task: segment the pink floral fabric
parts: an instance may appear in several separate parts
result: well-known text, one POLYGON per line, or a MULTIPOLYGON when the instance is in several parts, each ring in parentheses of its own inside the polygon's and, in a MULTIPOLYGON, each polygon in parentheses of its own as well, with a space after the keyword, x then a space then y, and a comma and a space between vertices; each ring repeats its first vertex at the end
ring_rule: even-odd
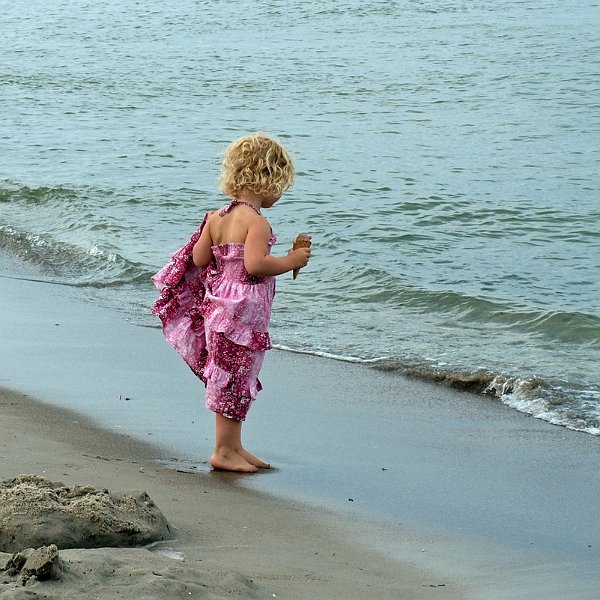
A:
MULTIPOLYGON (((196 269, 191 258, 193 247, 199 237, 207 217, 186 245, 172 256, 171 261, 152 278, 161 293, 151 311, 162 319, 164 337, 180 354, 193 371, 206 384, 206 406, 211 410, 234 420, 243 421, 261 386, 258 376, 266 350, 272 347, 268 329, 275 290, 275 277, 253 277, 244 268, 244 244, 225 244, 212 247, 214 259, 205 269, 196 269)), ((235 203, 230 203, 222 213, 232 209, 235 203)), ((269 250, 276 239, 273 235, 269 244, 269 250)))
POLYGON ((202 379, 207 356, 206 341, 202 311, 205 290, 202 276, 204 269, 199 269, 193 264, 192 255, 193 248, 200 236, 207 219, 207 214, 201 224, 184 246, 172 255, 170 261, 151 278, 161 294, 152 307, 152 313, 158 316, 161 320, 165 339, 182 357, 195 374, 202 379))

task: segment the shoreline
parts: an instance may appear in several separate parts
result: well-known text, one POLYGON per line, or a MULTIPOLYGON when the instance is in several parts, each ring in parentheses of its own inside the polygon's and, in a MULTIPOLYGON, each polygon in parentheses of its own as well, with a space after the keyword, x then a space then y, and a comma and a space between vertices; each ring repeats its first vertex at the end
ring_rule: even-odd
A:
MULTIPOLYGON (((49 405, 29 402, 35 423, 43 406, 43 423, 56 423, 60 432, 74 419, 91 434, 74 443, 74 429, 59 442, 70 448, 78 443, 93 447, 95 438, 105 439, 108 450, 122 442, 142 452, 145 472, 169 482, 165 497, 176 489, 215 484, 222 491, 217 508, 229 507, 227 494, 233 492, 232 501, 266 503, 276 515, 302 515, 315 533, 332 528, 360 559, 391 562, 389 574, 413 566, 448 582, 445 598, 460 587, 459 597, 489 600, 539 597, 594 599, 600 524, 590 518, 598 509, 600 482, 594 477, 600 460, 598 437, 560 428, 513 411, 499 402, 358 365, 280 351, 268 354, 261 378, 264 386, 244 428, 248 448, 276 465, 272 471, 250 476, 214 474, 206 463, 212 445, 213 421, 203 405, 203 388, 156 329, 135 326, 108 310, 79 299, 71 288, 12 278, 0 298, 0 309, 5 316, 0 344, 1 385, 18 391, 12 397, 37 397, 49 405)), ((111 471, 136 463, 96 459, 92 451, 81 459, 104 467, 105 487, 119 474, 111 471)), ((55 439, 53 430, 38 429, 38 444, 55 439)), ((46 451, 46 461, 59 476, 61 471, 46 451)), ((416 585, 407 597, 418 598, 423 589, 416 585)), ((324 597, 338 598, 329 589, 324 597)), ((134 469, 124 479, 133 481, 134 469)), ((378 597, 388 597, 383 587, 378 597)))

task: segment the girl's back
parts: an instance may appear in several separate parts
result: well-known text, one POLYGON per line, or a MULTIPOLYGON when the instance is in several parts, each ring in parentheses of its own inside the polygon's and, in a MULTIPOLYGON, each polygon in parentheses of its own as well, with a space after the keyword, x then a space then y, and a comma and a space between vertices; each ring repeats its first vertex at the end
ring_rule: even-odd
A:
POLYGON ((229 204, 212 214, 209 220, 208 224, 213 246, 228 244, 244 244, 250 228, 257 220, 266 221, 263 217, 256 213, 255 209, 247 205, 235 202, 235 205, 229 204))

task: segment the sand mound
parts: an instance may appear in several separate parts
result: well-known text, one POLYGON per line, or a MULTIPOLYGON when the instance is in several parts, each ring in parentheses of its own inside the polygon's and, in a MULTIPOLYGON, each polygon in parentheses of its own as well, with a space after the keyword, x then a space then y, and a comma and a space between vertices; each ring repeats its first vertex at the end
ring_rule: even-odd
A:
POLYGON ((0 551, 0 600, 40 599, 51 600, 71 600, 75 598, 90 598, 95 600, 184 599, 201 597, 210 600, 217 600, 234 597, 251 599, 267 597, 264 589, 259 591, 254 583, 241 575, 229 572, 205 572, 199 569, 202 560, 189 564, 176 552, 169 556, 140 548, 121 548, 125 546, 142 545, 171 537, 169 524, 145 492, 115 493, 86 486, 67 487, 35 475, 21 475, 0 483, 0 550, 9 550, 12 554, 0 551))
POLYGON ((16 478, 0 482, 0 552, 14 552, 31 547, 37 548, 54 544, 59 548, 83 548, 139 546, 172 537, 170 527, 162 513, 146 493, 138 491, 120 492, 110 492, 106 489, 101 490, 88 486, 65 487, 62 483, 55 483, 35 475, 20 475, 16 478))
POLYGON ((73 549, 60 551, 60 571, 44 581, 31 575, 25 576, 14 571, 10 573, 4 569, 14 556, 0 553, 0 600, 9 599, 13 600, 42 598, 48 600, 71 600, 75 598, 88 598, 96 600, 114 600, 118 598, 137 600, 141 599, 172 600, 203 597, 208 600, 218 600, 228 598, 263 598, 272 596, 241 575, 229 573, 208 573, 192 568, 185 562, 158 555, 144 549, 101 548, 97 549, 73 549))

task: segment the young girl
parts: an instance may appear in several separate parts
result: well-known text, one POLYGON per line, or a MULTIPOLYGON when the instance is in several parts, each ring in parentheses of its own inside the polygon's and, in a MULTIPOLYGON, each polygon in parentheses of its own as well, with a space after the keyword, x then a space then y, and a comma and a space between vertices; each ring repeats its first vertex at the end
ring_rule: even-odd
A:
POLYGON ((276 239, 261 210, 271 208, 293 182, 294 167, 290 156, 280 143, 262 133, 237 139, 226 150, 221 173, 221 189, 232 200, 219 210, 207 214, 202 225, 192 238, 153 279, 162 293, 152 310, 161 317, 166 339, 177 349, 206 386, 206 406, 216 414, 216 441, 210 463, 215 469, 250 472, 271 466, 244 449, 241 439, 242 423, 261 386, 258 377, 265 353, 271 346, 268 328, 275 287, 275 276, 306 266, 310 257, 310 248, 291 249, 285 257, 270 256, 271 247, 276 239))

